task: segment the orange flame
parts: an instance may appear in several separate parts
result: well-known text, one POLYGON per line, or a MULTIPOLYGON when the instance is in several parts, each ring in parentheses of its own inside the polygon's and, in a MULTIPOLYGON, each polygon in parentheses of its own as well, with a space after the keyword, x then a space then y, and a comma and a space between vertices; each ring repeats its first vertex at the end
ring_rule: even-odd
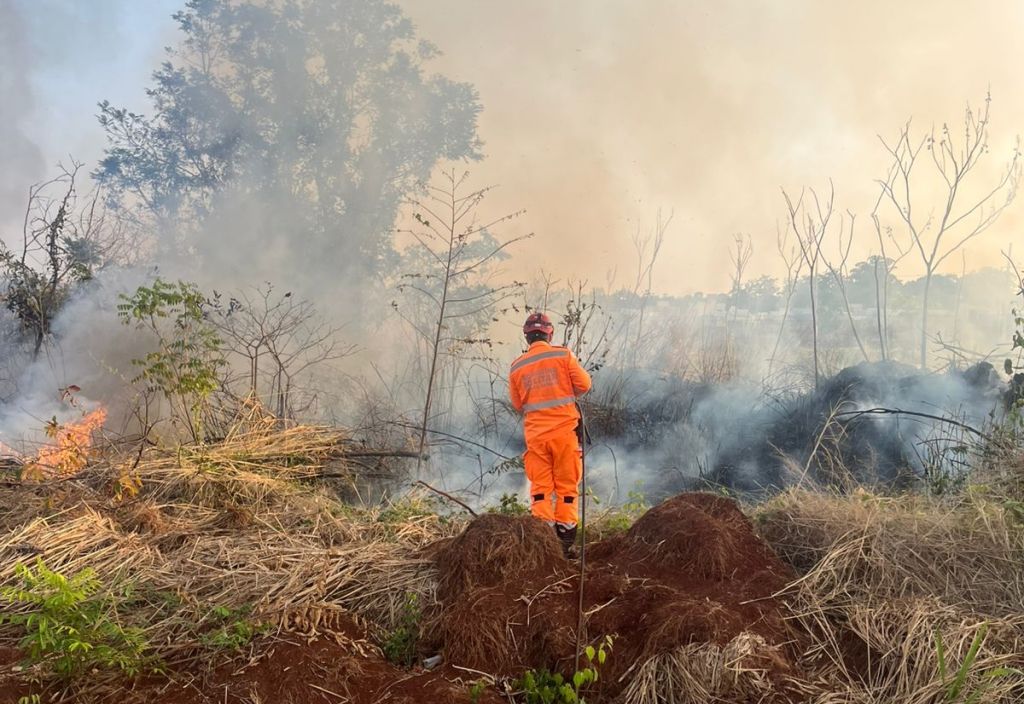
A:
POLYGON ((33 476, 40 478, 47 476, 70 476, 82 470, 86 465, 93 440, 93 435, 104 423, 107 417, 107 410, 101 407, 86 414, 77 422, 60 425, 54 420, 47 425, 47 433, 54 442, 41 448, 35 458, 26 463, 23 477, 33 476))

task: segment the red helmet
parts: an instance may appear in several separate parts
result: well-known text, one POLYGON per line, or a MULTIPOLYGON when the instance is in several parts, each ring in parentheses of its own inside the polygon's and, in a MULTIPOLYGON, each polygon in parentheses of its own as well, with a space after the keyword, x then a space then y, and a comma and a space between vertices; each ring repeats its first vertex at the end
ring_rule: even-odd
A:
POLYGON ((530 315, 526 320, 523 327, 523 331, 524 335, 533 332, 542 332, 551 337, 554 332, 554 327, 548 316, 541 312, 537 312, 530 315))

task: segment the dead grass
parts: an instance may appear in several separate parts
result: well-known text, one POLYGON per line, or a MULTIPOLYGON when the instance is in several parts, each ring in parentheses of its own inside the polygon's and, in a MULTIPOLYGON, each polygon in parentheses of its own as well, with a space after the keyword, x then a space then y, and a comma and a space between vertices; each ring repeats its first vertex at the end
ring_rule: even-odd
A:
MULTIPOLYGON (((50 568, 69 575, 91 567, 117 597, 119 618, 143 628, 156 655, 179 666, 203 654, 202 634, 211 628, 213 608, 228 609, 274 627, 306 633, 329 632, 339 608, 383 630, 395 623, 408 594, 417 594, 422 605, 435 603, 436 578, 422 546, 458 531, 459 525, 434 515, 386 513, 384 509, 354 509, 339 502, 331 492, 310 480, 329 464, 335 474, 356 470, 339 457, 348 440, 338 429, 301 426, 286 428, 256 421, 241 424, 220 444, 171 450, 152 448, 140 455, 109 459, 90 468, 71 482, 6 488, 4 499, 12 509, 4 515, 4 532, 0 533, 0 584, 11 584, 15 565, 41 556, 50 568), (139 490, 117 501, 110 488, 129 475, 139 490)), ((2 632, 0 645, 14 645, 16 633, 2 632)))
MULTIPOLYGON (((426 619, 455 650, 454 659, 487 665, 527 661, 504 629, 474 627, 474 618, 510 607, 501 587, 501 575, 535 569, 547 573, 567 567, 550 529, 527 517, 483 516, 465 533, 465 522, 444 519, 418 503, 364 510, 346 506, 314 478, 324 472, 355 476, 359 470, 340 457, 350 441, 337 428, 278 427, 255 416, 238 423, 221 444, 172 450, 151 448, 139 455, 110 456, 69 481, 0 487, 0 584, 12 583, 14 565, 40 555, 52 569, 69 574, 91 567, 116 596, 117 619, 144 628, 155 654, 175 668, 188 668, 210 652, 202 636, 214 627, 213 609, 223 607, 286 632, 341 635, 349 615, 381 632, 394 627, 410 594, 415 594, 426 619), (116 487, 138 487, 116 500, 116 487), (475 584, 472 601, 464 587, 475 584)), ((796 700, 824 704, 936 704, 945 701, 952 677, 980 632, 985 634, 959 700, 980 692, 977 702, 1024 702, 1024 679, 1017 675, 990 676, 1001 667, 1024 667, 1024 539, 1012 505, 976 492, 954 503, 918 497, 885 498, 862 492, 841 496, 793 490, 754 510, 754 521, 764 539, 801 574, 783 591, 795 629, 807 636, 797 660, 748 631, 719 644, 697 642, 646 652, 622 674, 622 701, 631 704, 796 700), (947 650, 947 676, 939 676, 938 637, 947 650)), ((617 539, 632 541, 653 560, 702 572, 736 572, 725 564, 739 548, 731 544, 707 564, 693 562, 675 533, 663 533, 665 512, 676 507, 681 526, 699 509, 724 525, 747 519, 714 497, 698 497, 666 504, 617 539)), ((13 646, 19 634, 3 629, 0 646, 13 646)), ((671 614, 661 620, 667 632, 675 626, 671 614)), ((480 622, 508 624, 505 617, 480 622)))
POLYGON ((692 643, 655 656, 624 676, 633 678, 621 696, 622 704, 700 704, 778 701, 783 695, 773 674, 786 666, 778 646, 773 646, 756 634, 743 632, 722 647, 711 643, 692 643))
POLYGON ((950 504, 918 496, 886 498, 862 492, 842 497, 795 490, 775 498, 756 512, 760 531, 778 553, 805 573, 784 590, 794 618, 812 637, 814 645, 804 653, 802 665, 822 683, 814 702, 836 701, 833 693, 846 690, 849 702, 922 704, 941 701, 978 633, 986 633, 966 679, 965 693, 984 691, 978 702, 1019 702, 1024 694, 1024 679, 1018 674, 994 677, 999 668, 1024 664, 1024 538, 1002 505, 975 495, 950 504), (938 639, 946 648, 947 676, 940 676, 938 639))

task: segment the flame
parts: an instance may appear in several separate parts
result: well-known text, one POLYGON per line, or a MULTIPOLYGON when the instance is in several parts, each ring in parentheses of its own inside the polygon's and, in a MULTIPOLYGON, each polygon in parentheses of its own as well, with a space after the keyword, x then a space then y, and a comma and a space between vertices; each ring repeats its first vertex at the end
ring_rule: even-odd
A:
POLYGON ((35 458, 26 462, 23 477, 34 476, 40 478, 47 476, 70 476, 82 470, 86 465, 93 442, 93 434, 102 427, 107 417, 106 408, 100 407, 84 415, 79 421, 62 425, 53 420, 47 425, 46 433, 54 442, 41 448, 35 458))

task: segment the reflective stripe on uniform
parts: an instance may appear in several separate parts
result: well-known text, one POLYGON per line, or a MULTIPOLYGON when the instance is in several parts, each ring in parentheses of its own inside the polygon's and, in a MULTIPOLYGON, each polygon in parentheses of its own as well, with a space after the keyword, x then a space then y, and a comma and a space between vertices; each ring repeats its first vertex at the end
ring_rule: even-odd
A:
POLYGON ((557 357, 562 357, 568 354, 568 349, 561 349, 542 353, 519 360, 512 365, 510 371, 513 372, 523 367, 542 360, 557 357))
POLYGON ((576 399, 575 396, 568 396, 525 405, 523 407, 523 412, 528 412, 546 409, 570 404, 574 403, 576 399))

